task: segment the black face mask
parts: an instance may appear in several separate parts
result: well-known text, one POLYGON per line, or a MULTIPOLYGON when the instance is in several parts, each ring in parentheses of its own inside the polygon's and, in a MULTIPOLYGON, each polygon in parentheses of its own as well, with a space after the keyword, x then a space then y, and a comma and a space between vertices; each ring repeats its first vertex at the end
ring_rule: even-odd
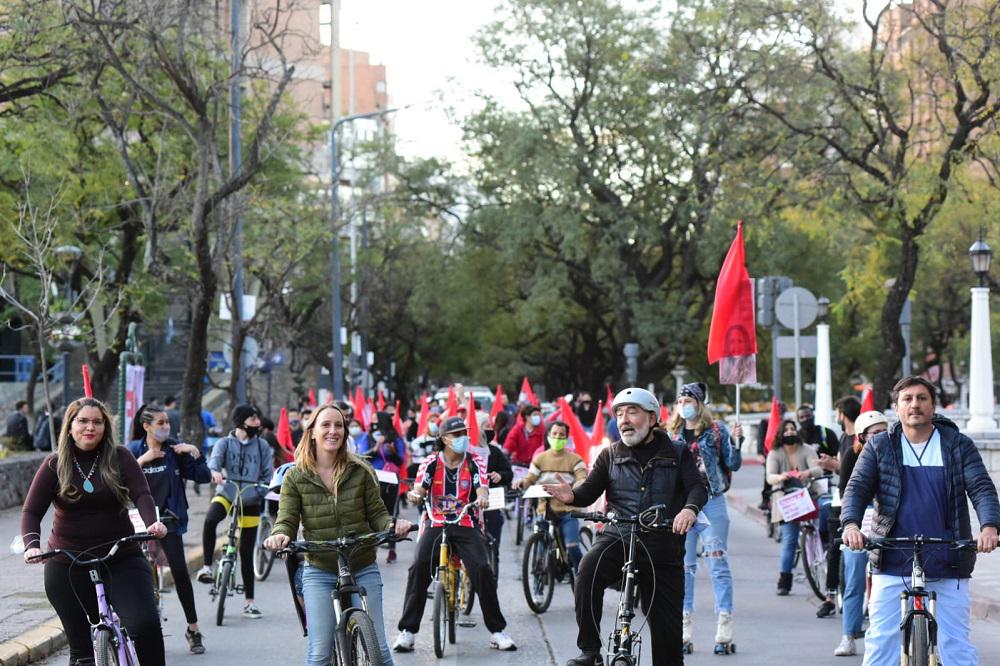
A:
POLYGON ((784 445, 795 445, 799 443, 799 439, 798 436, 790 435, 786 435, 781 437, 781 443, 784 445))
POLYGON ((807 417, 809 418, 800 419, 798 422, 801 429, 811 429, 814 425, 814 417, 807 417))
POLYGON ((492 442, 494 438, 495 431, 491 429, 487 429, 483 431, 487 442, 492 442))
POLYGON ((258 426, 252 426, 245 424, 242 427, 247 434, 249 438, 253 438, 257 436, 260 432, 261 428, 258 426))

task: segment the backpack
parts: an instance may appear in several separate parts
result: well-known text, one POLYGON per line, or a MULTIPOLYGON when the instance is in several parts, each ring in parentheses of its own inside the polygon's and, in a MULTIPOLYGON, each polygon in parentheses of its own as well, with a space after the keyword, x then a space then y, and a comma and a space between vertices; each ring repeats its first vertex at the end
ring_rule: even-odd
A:
MULTIPOLYGON (((723 473, 724 482, 723 493, 727 492, 730 488, 732 484, 732 477, 733 473, 731 469, 727 466, 726 461, 727 455, 722 449, 722 444, 721 431, 717 423, 713 421, 713 430, 718 456, 717 454, 720 469, 723 473)), ((732 446, 731 441, 729 446, 732 446)))

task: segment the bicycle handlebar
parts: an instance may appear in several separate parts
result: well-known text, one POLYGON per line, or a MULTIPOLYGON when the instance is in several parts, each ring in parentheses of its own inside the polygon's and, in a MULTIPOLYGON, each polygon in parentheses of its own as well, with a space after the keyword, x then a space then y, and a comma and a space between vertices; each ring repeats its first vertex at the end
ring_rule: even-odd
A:
POLYGON ((978 548, 976 541, 971 539, 964 539, 956 540, 948 538, 932 537, 919 535, 912 537, 865 537, 864 546, 865 550, 888 549, 894 549, 900 546, 916 545, 945 545, 950 546, 955 550, 963 550, 974 551, 978 548))
POLYGON ((159 538, 147 532, 127 536, 116 540, 103 543, 86 550, 78 551, 72 551, 64 549, 56 549, 42 553, 36 557, 30 559, 35 562, 40 562, 49 559, 58 555, 64 555, 70 558, 73 563, 86 566, 103 563, 113 557, 118 551, 121 545, 126 543, 148 541, 159 538), (114 544, 105 556, 83 561, 79 558, 83 555, 108 544, 114 544))
POLYGON ((647 530, 658 529, 670 529, 672 525, 672 519, 661 520, 659 516, 660 511, 666 509, 666 505, 660 504, 649 508, 632 517, 624 517, 612 512, 607 513, 593 512, 569 512, 572 516, 586 520, 597 522, 615 524, 633 524, 647 530), (650 518, 654 519, 652 523, 647 522, 650 518))
MULTIPOLYGON (((366 543, 372 543, 377 546, 386 543, 393 543, 408 540, 408 537, 401 537, 396 535, 394 529, 360 535, 350 534, 344 537, 332 540, 311 541, 307 540, 293 541, 275 553, 280 556, 297 553, 322 552, 333 552, 347 550, 366 543)), ((420 528, 416 525, 411 525, 407 533, 414 532, 420 528)))
POLYGON ((471 502, 463 506, 460 512, 452 519, 435 520, 433 517, 429 501, 425 499, 423 503, 424 505, 424 511, 432 522, 441 523, 445 525, 457 525, 471 509, 476 508, 476 502, 471 502))

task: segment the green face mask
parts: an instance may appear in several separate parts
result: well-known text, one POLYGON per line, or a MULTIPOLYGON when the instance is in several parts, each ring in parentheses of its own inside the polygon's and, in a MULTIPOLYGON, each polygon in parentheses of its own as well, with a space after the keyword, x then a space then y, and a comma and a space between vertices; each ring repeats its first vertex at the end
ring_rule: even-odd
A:
POLYGON ((562 438, 548 437, 548 442, 551 449, 555 451, 561 451, 566 447, 568 440, 567 438, 562 438))

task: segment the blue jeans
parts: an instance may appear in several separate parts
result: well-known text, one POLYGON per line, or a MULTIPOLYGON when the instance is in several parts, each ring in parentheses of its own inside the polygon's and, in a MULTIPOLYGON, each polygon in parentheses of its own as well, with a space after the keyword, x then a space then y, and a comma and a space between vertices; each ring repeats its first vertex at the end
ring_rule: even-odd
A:
POLYGON ((701 537, 704 547, 704 558, 708 567, 716 600, 715 612, 733 612, 733 581, 728 559, 728 534, 730 522, 725 497, 721 495, 708 500, 702 510, 711 524, 699 534, 691 531, 686 535, 684 560, 685 570, 685 577, 683 611, 691 613, 694 609, 694 587, 698 563, 697 550, 697 538, 701 537))
POLYGON ((555 518, 555 522, 561 530, 563 541, 566 547, 574 572, 576 572, 582 557, 582 551, 580 547, 580 530, 579 519, 567 514, 561 514, 555 518))
POLYGON ((781 529, 780 560, 780 573, 791 573, 793 566, 795 557, 795 553, 798 546, 799 529, 799 523, 794 522, 781 522, 781 529))
MULTIPOLYGON (((327 666, 330 662, 333 650, 336 622, 331 595, 338 587, 338 574, 307 564, 303 568, 303 593, 308 624, 308 637, 307 666, 327 666)), ((353 573, 357 584, 365 588, 368 606, 368 613, 373 622, 382 656, 383 662, 389 666, 393 664, 386 637, 382 609, 382 581, 377 565, 373 563, 353 573)), ((360 598, 355 594, 352 599, 352 604, 360 608, 360 598)))
POLYGON ((861 633, 864 611, 864 604, 866 585, 866 567, 868 560, 868 555, 866 551, 856 552, 846 548, 841 551, 841 555, 844 565, 844 590, 842 628, 843 635, 855 636, 861 633))

